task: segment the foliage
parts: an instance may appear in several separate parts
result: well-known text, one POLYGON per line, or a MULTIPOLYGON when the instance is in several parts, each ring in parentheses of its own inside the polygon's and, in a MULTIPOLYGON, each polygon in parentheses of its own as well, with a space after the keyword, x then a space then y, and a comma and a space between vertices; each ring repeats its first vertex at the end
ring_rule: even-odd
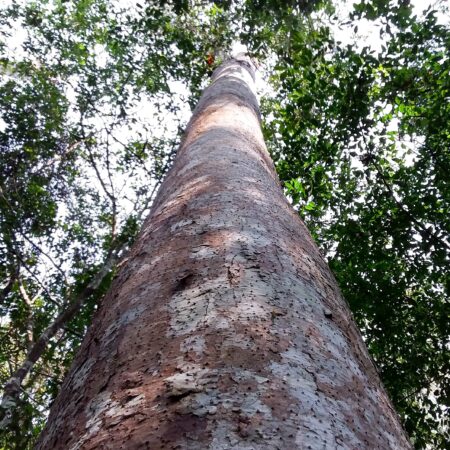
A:
POLYGON ((335 39, 337 14, 330 2, 313 0, 256 2, 226 0, 211 2, 179 0, 128 2, 40 0, 21 4, 14 2, 0 10, 0 310, 0 379, 3 386, 22 366, 40 338, 65 310, 75 305, 76 313, 62 323, 23 380, 12 418, 0 415, 6 427, 0 438, 2 448, 31 448, 93 314, 151 205, 154 194, 171 161, 188 115, 185 105, 193 107, 209 76, 208 54, 216 54, 215 66, 228 53, 236 36, 258 58, 272 89, 262 102, 266 138, 286 191, 323 250, 352 309, 391 396, 417 448, 444 448, 448 439, 449 373, 448 311, 449 279, 450 186, 449 27, 439 23, 437 12, 431 9, 416 17, 407 1, 366 0, 354 5, 353 16, 340 26, 349 30, 370 22, 378 24, 383 44, 379 51, 335 39), (14 35, 24 37, 14 52, 14 35))
POLYGON ((449 437, 449 334, 448 330, 450 201, 449 105, 450 29, 438 23, 436 11, 430 9, 419 19, 405 6, 393 7, 387 2, 365 2, 355 7, 353 27, 359 15, 373 20, 381 16, 380 33, 388 38, 378 53, 367 47, 343 46, 333 40, 328 27, 317 27, 310 33, 299 32, 293 36, 289 48, 282 51, 274 77, 279 87, 276 97, 266 103, 267 112, 275 115, 275 120, 267 126, 266 135, 273 140, 272 151, 278 171, 293 202, 299 209, 324 251, 360 326, 386 386, 417 448, 446 448, 449 437))

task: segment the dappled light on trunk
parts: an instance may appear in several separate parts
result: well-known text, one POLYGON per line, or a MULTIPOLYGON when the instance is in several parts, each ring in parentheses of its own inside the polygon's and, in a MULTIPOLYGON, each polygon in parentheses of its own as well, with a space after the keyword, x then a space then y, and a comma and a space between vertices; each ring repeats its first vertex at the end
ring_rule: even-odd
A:
POLYGON ((402 449, 411 448, 334 278, 301 220, 284 196, 261 133, 258 104, 253 89, 254 68, 250 59, 241 55, 217 68, 210 87, 205 90, 189 124, 174 163, 160 189, 151 212, 128 257, 98 311, 55 404, 37 449, 147 448, 152 449, 305 449, 309 448, 402 449))

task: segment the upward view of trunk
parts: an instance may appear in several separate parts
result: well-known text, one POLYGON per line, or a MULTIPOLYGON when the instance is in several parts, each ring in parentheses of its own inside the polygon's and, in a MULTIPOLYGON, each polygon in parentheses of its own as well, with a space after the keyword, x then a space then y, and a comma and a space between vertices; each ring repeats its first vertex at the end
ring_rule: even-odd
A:
POLYGON ((53 408, 37 449, 242 449, 407 449, 411 448, 335 281, 306 228, 284 196, 261 134, 258 104, 253 91, 254 67, 245 56, 226 61, 213 75, 211 86, 205 90, 190 122, 174 164, 162 186, 150 214, 126 262, 101 305, 53 408))

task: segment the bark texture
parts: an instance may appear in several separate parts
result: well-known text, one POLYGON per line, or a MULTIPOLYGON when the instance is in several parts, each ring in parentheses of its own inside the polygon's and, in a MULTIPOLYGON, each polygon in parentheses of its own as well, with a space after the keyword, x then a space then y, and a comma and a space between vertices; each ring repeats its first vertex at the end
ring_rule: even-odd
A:
POLYGON ((258 105, 253 90, 253 68, 245 57, 227 61, 215 72, 211 86, 206 89, 189 124, 175 162, 159 192, 155 204, 128 259, 103 302, 59 395, 37 449, 240 449, 411 449, 334 278, 301 220, 284 197, 261 133, 258 105))

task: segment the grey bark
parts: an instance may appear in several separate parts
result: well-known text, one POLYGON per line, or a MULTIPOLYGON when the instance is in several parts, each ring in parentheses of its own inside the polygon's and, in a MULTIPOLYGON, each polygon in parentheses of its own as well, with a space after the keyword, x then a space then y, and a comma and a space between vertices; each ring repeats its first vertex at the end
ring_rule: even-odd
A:
POLYGON ((407 449, 411 447, 333 277, 301 219, 285 198, 262 137, 257 99, 253 92, 253 67, 247 58, 242 57, 225 62, 214 74, 211 86, 206 89, 191 120, 173 166, 160 189, 151 212, 126 262, 101 306, 51 412, 48 423, 36 448, 40 449, 243 449, 407 449))

